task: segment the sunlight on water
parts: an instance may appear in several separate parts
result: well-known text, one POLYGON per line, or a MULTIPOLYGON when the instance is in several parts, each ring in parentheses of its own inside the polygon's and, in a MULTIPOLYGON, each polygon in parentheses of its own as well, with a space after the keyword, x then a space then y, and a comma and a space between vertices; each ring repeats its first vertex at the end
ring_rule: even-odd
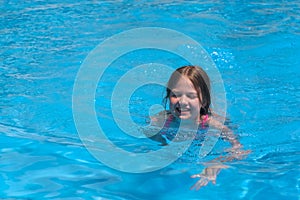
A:
MULTIPOLYGON (((154 199, 261 199, 267 196, 271 199, 299 199, 299 95, 300 85, 299 78, 300 26, 300 5, 298 1, 241 2, 237 1, 226 2, 220 1, 170 1, 156 2, 106 1, 66 2, 49 1, 18 2, 5 0, 0 2, 0 44, 0 182, 0 197, 10 199, 154 199), (219 155, 229 146, 220 140, 207 158, 196 163, 181 160, 159 171, 143 174, 127 174, 109 168, 96 160, 86 149, 79 138, 73 121, 72 108, 72 92, 76 74, 88 53, 106 38, 125 30, 145 26, 170 28, 186 34, 199 42, 208 52, 216 64, 222 76, 226 92, 228 125, 233 129, 246 149, 251 149, 252 153, 246 159, 229 163, 230 168, 219 173, 216 185, 209 185, 197 192, 188 190, 197 180, 189 178, 191 174, 201 172, 203 162, 219 155)), ((186 62, 169 53, 148 50, 141 54, 128 54, 126 59, 116 60, 113 64, 120 67, 112 68, 105 75, 96 92, 95 103, 98 119, 103 121, 109 137, 116 144, 125 149, 140 152, 145 152, 162 148, 152 141, 125 137, 115 125, 111 112, 111 90, 118 78, 134 66, 149 62, 156 62, 178 68, 186 62)), ((149 109, 152 104, 160 104, 163 96, 161 89, 149 86, 139 89, 130 100, 130 112, 136 123, 147 124, 149 109)), ((96 138, 94 142, 102 142, 96 138)))

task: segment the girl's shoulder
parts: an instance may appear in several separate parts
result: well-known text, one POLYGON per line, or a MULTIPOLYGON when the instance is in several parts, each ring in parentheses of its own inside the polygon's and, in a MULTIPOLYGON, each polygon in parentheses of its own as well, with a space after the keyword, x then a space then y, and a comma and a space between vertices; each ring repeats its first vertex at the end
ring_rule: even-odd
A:
POLYGON ((220 115, 214 114, 213 114, 209 116, 208 121, 207 121, 209 125, 215 128, 226 132, 230 131, 230 129, 225 125, 224 124, 227 119, 227 118, 220 115))
POLYGON ((169 111, 165 110, 163 111, 162 111, 158 113, 153 116, 150 117, 151 121, 151 124, 154 125, 163 125, 167 119, 168 119, 171 114, 169 111))

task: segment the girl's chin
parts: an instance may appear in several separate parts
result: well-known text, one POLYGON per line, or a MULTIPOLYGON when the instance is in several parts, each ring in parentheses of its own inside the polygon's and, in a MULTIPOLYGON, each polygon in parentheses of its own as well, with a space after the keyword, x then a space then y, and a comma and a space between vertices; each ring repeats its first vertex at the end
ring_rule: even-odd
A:
POLYGON ((195 119, 189 114, 177 113, 173 113, 173 114, 177 119, 189 121, 189 120, 192 121, 196 121, 196 119, 195 119))
POLYGON ((192 120, 193 118, 193 117, 190 112, 179 112, 175 110, 172 111, 174 112, 171 112, 173 115, 175 117, 182 120, 192 120))
POLYGON ((182 114, 176 113, 176 117, 182 120, 187 120, 191 119, 191 116, 189 115, 182 114))

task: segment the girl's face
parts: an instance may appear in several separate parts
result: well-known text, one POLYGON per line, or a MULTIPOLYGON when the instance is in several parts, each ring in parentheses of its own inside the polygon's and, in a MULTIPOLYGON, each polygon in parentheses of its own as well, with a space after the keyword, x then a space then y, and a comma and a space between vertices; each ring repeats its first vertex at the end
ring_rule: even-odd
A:
MULTIPOLYGON (((177 80, 179 81, 170 86, 170 90, 171 90, 169 99, 170 101, 170 110, 173 115, 178 118, 185 120, 191 120, 198 121, 200 118, 200 111, 201 105, 198 96, 197 92, 194 87, 191 81, 187 78, 183 76, 177 80)), ((201 95, 200 98, 202 98, 201 95)))

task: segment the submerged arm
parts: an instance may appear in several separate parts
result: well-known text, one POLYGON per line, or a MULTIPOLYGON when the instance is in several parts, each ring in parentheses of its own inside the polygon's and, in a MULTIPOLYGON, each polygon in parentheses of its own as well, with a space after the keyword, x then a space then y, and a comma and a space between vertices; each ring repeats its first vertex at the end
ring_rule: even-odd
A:
POLYGON ((166 120, 167 118, 168 113, 165 111, 161 111, 163 112, 160 112, 154 116, 151 116, 150 120, 151 118, 150 126, 154 128, 155 129, 148 129, 143 131, 143 132, 148 138, 157 142, 161 143, 161 145, 167 145, 167 141, 166 138, 162 137, 161 133, 160 133, 159 129, 163 128, 166 120))
POLYGON ((221 134, 221 138, 227 141, 231 144, 232 147, 227 150, 228 154, 224 156, 220 156, 207 163, 207 166, 201 173, 190 176, 193 178, 201 178, 190 188, 198 190, 202 187, 207 185, 210 181, 214 184, 216 183, 216 179, 222 168, 223 169, 228 168, 228 166, 223 164, 225 162, 236 160, 240 160, 247 156, 251 151, 249 150, 246 151, 241 149, 244 147, 242 145, 238 140, 237 138, 229 128, 214 119, 210 119, 209 122, 210 125, 222 131, 221 134))

